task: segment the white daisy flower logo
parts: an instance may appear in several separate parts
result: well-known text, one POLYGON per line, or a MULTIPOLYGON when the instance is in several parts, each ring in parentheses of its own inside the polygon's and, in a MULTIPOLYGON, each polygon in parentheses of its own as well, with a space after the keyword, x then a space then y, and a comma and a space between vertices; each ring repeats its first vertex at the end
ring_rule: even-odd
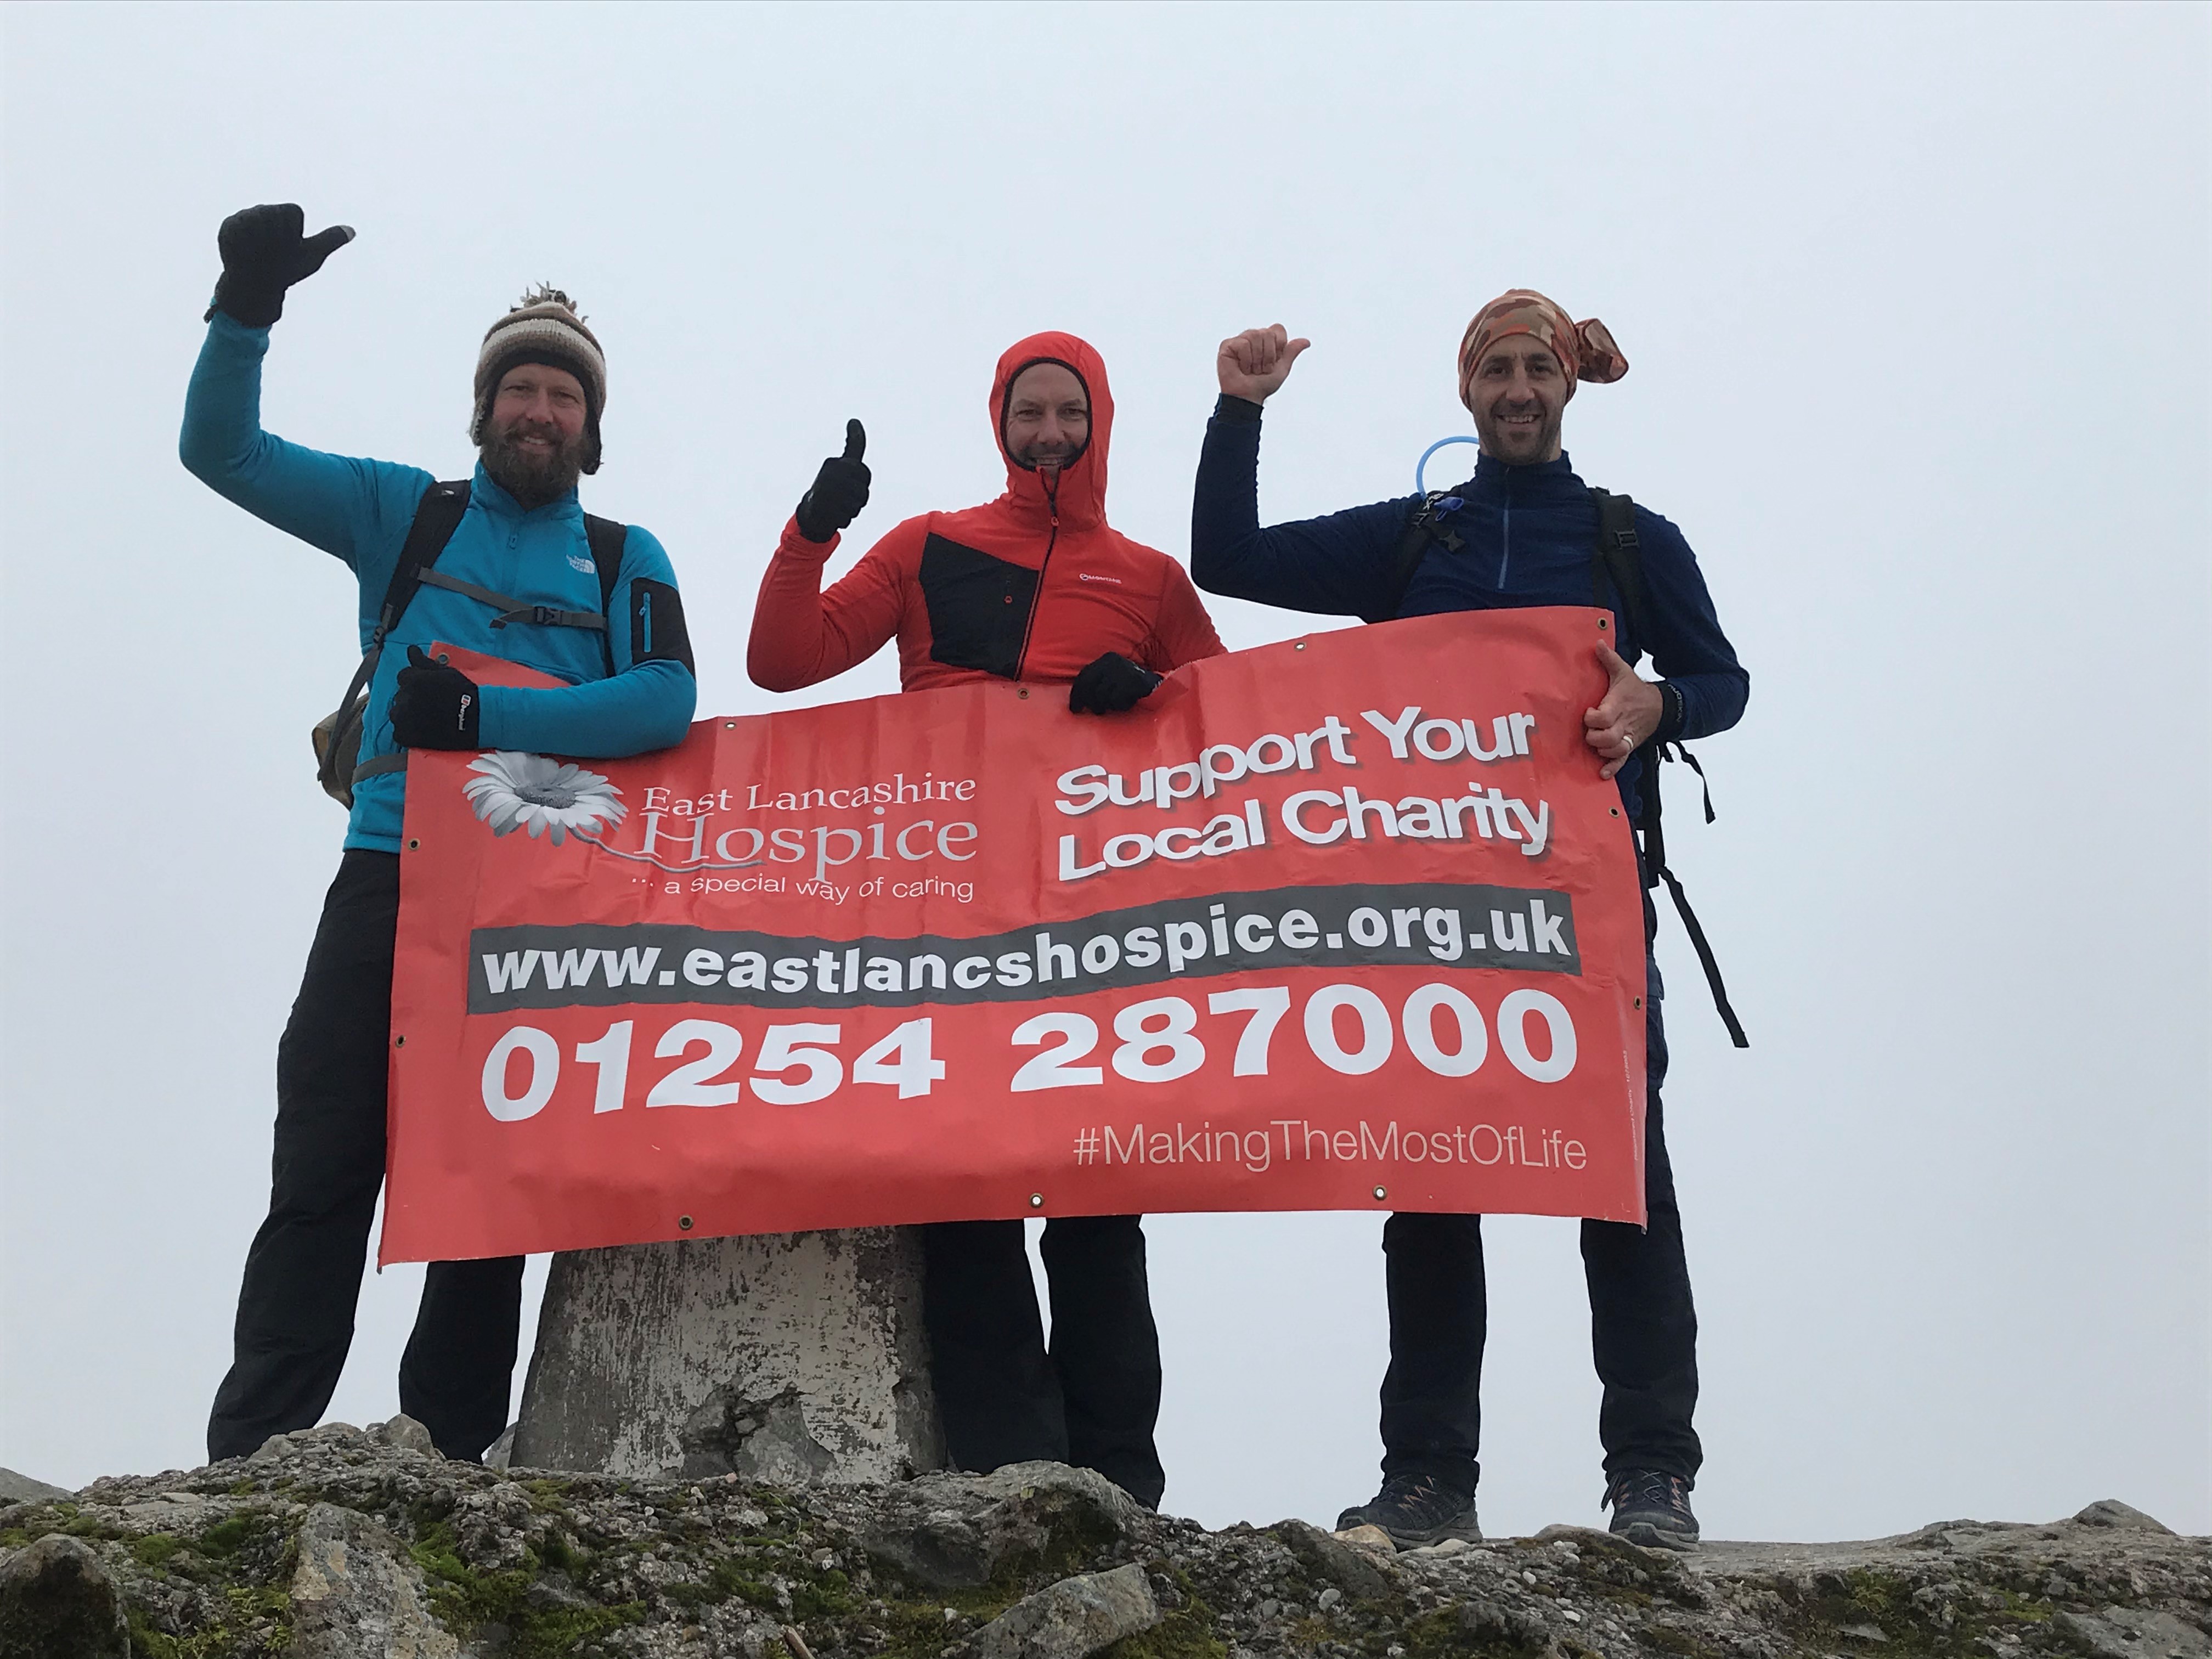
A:
POLYGON ((584 841, 594 841, 593 833, 618 824, 629 811, 619 798, 622 793, 603 775, 539 755, 508 750, 482 755, 468 769, 480 775, 462 786, 477 817, 501 837, 520 827, 533 839, 546 834, 556 847, 571 833, 584 841))

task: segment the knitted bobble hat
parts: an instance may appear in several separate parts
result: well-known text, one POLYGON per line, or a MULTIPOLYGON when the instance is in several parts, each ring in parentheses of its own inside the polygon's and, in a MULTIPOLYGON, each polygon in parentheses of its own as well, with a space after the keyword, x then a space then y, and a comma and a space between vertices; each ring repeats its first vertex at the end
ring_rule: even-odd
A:
POLYGON ((541 284, 488 330, 479 351, 474 380, 474 413, 470 430, 471 441, 481 445, 497 386, 506 373, 520 365, 536 363, 564 369, 575 375, 583 386, 586 406, 585 473, 597 472, 600 460, 599 422, 606 395, 606 372, 602 348, 568 296, 562 290, 541 284))

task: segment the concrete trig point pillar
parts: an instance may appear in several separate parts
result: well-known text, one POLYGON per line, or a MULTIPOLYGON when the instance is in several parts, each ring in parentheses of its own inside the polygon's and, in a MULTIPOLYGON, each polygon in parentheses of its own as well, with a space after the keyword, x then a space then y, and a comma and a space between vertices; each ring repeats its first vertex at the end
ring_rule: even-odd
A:
POLYGON ((510 1460, 514 1467, 590 1471, 628 1477, 729 1474, 776 1482, 888 1482, 945 1466, 943 1440, 929 1380, 921 1313, 921 1250, 914 1230, 878 1228, 669 1243, 561 1254, 553 1261, 510 1460))

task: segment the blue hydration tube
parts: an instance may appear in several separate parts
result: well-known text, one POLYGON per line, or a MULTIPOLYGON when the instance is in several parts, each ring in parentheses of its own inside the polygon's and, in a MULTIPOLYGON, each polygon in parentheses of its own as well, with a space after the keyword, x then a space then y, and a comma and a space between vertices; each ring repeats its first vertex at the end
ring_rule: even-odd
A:
POLYGON ((1416 492, 1425 495, 1425 471, 1429 459, 1441 448, 1455 444, 1479 444, 1479 438, 1469 435, 1457 435, 1443 438, 1431 445, 1421 454, 1416 468, 1416 492))

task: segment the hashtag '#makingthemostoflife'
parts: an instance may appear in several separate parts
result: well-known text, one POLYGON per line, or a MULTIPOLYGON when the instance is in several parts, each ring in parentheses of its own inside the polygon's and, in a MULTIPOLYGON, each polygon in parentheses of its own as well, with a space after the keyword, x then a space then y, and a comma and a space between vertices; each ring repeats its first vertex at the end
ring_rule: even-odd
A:
POLYGON ((1098 1152, 1101 1139, 1100 1132, 1094 1127, 1079 1131, 1074 1142, 1075 1159, 1079 1165, 1086 1165, 1092 1162, 1098 1152))

